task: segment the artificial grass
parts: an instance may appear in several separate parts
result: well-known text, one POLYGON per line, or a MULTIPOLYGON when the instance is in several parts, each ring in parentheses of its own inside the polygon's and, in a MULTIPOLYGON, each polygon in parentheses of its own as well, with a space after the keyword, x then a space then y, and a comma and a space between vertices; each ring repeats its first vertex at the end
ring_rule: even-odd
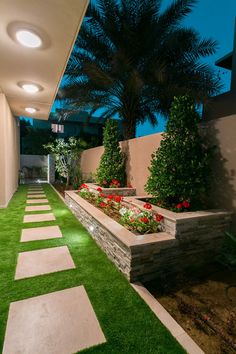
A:
POLYGON ((98 247, 88 233, 49 185, 42 185, 57 221, 37 223, 31 223, 23 224, 23 217, 25 213, 27 186, 21 186, 12 199, 7 209, 0 210, 0 294, 1 298, 0 305, 0 348, 2 348, 9 307, 11 302, 28 298, 80 285, 84 285, 108 343, 82 351, 90 354, 95 353, 101 353, 116 354, 125 353, 129 354, 168 353, 186 353, 159 321, 143 301, 135 292, 125 278, 115 267, 107 257, 98 247), (76 266, 75 269, 14 281, 17 256, 19 252, 59 246, 67 245, 70 251, 76 266), (44 226, 59 225, 63 234, 63 238, 23 243, 19 243, 22 228, 44 226))

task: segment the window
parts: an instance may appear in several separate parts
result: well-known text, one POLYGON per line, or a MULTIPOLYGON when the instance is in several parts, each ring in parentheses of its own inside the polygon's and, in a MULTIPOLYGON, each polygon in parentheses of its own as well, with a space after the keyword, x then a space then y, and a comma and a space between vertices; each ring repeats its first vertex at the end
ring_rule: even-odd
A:
POLYGON ((53 133, 64 133, 64 125, 56 124, 51 124, 51 128, 53 133))

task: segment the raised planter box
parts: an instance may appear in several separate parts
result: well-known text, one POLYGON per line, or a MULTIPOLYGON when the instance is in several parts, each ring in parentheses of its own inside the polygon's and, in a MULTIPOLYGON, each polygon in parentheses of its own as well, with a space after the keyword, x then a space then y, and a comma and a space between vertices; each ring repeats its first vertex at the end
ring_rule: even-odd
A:
POLYGON ((100 186, 97 184, 90 183, 86 183, 91 191, 97 192, 97 189, 98 187, 102 189, 102 193, 107 196, 108 195, 117 195, 125 197, 126 196, 135 196, 136 194, 136 189, 134 188, 125 187, 119 188, 104 188, 100 186))
MULTIPOLYGON (((223 211, 212 211, 188 213, 183 213, 179 214, 170 212, 164 209, 157 208, 157 211, 164 216, 164 226, 167 231, 146 235, 136 235, 131 232, 98 209, 82 198, 74 191, 65 191, 65 202, 71 209, 78 219, 87 229, 100 247, 105 251, 107 255, 126 277, 132 282, 137 281, 146 281, 161 275, 180 272, 191 265, 198 265, 201 263, 208 263, 217 253, 222 243, 225 231, 229 229, 231 217, 230 213, 223 211)), ((138 205, 142 208, 142 202, 132 197, 126 197, 125 203, 138 205)))

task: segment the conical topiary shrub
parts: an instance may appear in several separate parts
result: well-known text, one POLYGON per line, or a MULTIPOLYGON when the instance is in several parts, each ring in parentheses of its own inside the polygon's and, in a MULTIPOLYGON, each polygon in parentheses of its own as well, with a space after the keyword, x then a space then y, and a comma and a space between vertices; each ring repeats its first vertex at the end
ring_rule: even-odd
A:
POLYGON ((96 172, 96 182, 100 185, 104 187, 121 187, 125 186, 126 179, 125 164, 125 157, 120 148, 119 144, 118 131, 118 127, 117 123, 113 120, 108 120, 104 128, 103 139, 104 152, 101 158, 99 166, 96 172))
POLYGON ((166 131, 161 142, 160 147, 152 156, 150 171, 150 176, 145 187, 146 191, 153 196, 157 198, 161 205, 181 210, 186 209, 194 205, 198 207, 202 204, 208 191, 210 169, 209 165, 213 149, 206 147, 199 133, 199 127, 200 117, 196 109, 193 99, 187 96, 182 96, 174 99, 171 109, 166 131))

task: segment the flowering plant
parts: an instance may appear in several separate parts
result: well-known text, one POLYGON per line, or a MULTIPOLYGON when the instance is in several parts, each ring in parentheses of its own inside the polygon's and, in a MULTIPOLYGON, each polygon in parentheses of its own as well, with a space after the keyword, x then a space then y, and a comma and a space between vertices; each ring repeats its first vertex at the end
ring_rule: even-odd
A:
POLYGON ((152 211, 152 205, 149 203, 145 203, 142 210, 136 207, 125 207, 122 202, 124 197, 117 195, 104 195, 100 187, 97 188, 97 193, 90 191, 86 184, 82 184, 79 189, 79 195, 83 198, 96 205, 97 207, 102 208, 105 213, 112 216, 112 217, 116 216, 116 220, 121 224, 131 231, 140 233, 141 234, 149 233, 153 233, 157 232, 161 230, 161 223, 163 216, 152 211))
POLYGON ((181 212, 189 210, 191 205, 190 206, 190 202, 186 200, 183 200, 181 201, 174 206, 173 210, 179 212, 181 212))
POLYGON ((123 207, 119 211, 121 215, 121 219, 120 220, 121 224, 125 226, 129 229, 133 231, 137 231, 143 234, 148 233, 153 233, 157 232, 161 230, 161 224, 160 224, 163 218, 164 217, 158 214, 155 214, 151 213, 153 212, 140 210, 140 209, 135 207, 131 208, 127 208, 123 207))
POLYGON ((120 186, 120 182, 116 179, 112 179, 112 180, 109 186, 111 188, 119 188, 120 186))
POLYGON ((87 185, 84 183, 79 187, 78 192, 79 194, 82 198, 90 200, 93 198, 93 194, 89 189, 88 185, 87 185))

